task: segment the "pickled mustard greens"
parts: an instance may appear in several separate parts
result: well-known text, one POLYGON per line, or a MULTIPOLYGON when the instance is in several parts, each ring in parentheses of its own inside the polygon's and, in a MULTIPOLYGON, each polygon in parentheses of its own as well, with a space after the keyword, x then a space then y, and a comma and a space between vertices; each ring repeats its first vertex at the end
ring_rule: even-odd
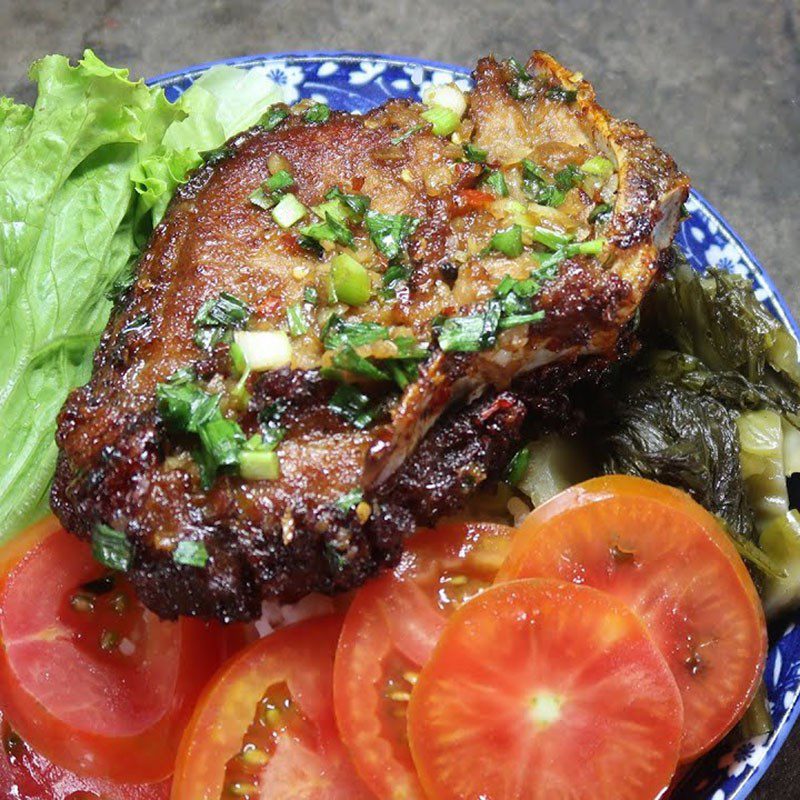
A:
POLYGON ((767 612, 774 614, 800 602, 800 516, 787 491, 787 478, 800 471, 800 373, 796 340, 757 300, 749 280, 711 268, 702 277, 680 258, 669 279, 653 290, 642 306, 639 334, 644 346, 634 361, 622 365, 601 394, 592 391, 588 399, 575 398, 589 422, 583 438, 588 444, 553 434, 529 443, 524 473, 514 484, 536 505, 594 471, 637 475, 682 488, 724 522, 733 541, 755 574, 767 612), (599 453, 601 465, 591 464, 599 453))
POLYGON ((0 496, 0 543, 44 512, 57 452, 54 439, 56 416, 69 390, 89 378, 92 355, 110 313, 112 296, 125 289, 131 266, 185 174, 234 134, 253 125, 281 93, 265 75, 225 66, 213 67, 174 104, 167 101, 162 90, 129 80, 127 70, 112 69, 88 51, 75 67, 64 56, 48 56, 33 64, 29 75, 38 85, 38 98, 33 108, 0 97, 0 341, 0 496))

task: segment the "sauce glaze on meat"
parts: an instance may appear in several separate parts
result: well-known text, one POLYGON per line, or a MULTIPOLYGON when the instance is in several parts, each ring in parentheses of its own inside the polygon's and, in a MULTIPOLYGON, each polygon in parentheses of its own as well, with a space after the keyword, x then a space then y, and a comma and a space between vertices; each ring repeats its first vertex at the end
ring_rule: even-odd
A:
MULTIPOLYGON (((660 271, 688 191, 688 180, 639 127, 612 118, 596 104, 592 86, 545 54, 532 54, 522 86, 516 66, 485 57, 477 66, 465 116, 454 136, 435 136, 417 104, 395 100, 363 116, 334 113, 323 123, 307 122, 300 107, 272 131, 258 126, 229 142, 222 157, 210 160, 179 190, 138 263, 136 281, 117 305, 97 352, 91 381, 71 394, 61 414, 57 437, 61 455, 52 494, 52 508, 71 532, 88 539, 99 522, 124 533, 131 548, 130 576, 143 602, 167 619, 186 614, 230 620, 257 618, 264 599, 294 600, 311 591, 347 591, 399 558, 404 538, 417 526, 457 510, 478 487, 498 479, 521 442, 523 424, 541 405, 537 392, 557 364, 562 386, 594 364, 612 361, 642 297, 660 271), (208 392, 221 394, 223 414, 237 421, 247 437, 259 432, 264 409, 279 406, 286 436, 279 447, 280 478, 248 482, 234 472, 219 474, 209 489, 203 488, 190 440, 171 434, 157 410, 156 387, 189 366, 208 392), (380 289, 388 264, 363 225, 352 225, 353 245, 324 244, 322 255, 306 249, 298 232, 309 219, 286 231, 249 198, 277 167, 288 168, 295 182, 291 190, 307 208, 321 204, 332 187, 370 197, 372 211, 410 215, 421 221, 406 242, 409 277, 390 297, 380 289), (519 258, 488 247, 495 233, 521 220, 556 231, 578 242, 603 238, 601 252, 565 256, 531 303, 544 319, 498 332, 493 346, 476 352, 442 352, 435 332, 444 318, 482 312, 505 276, 523 281, 546 253, 529 239, 519 258), (325 324, 333 312, 345 320, 378 323, 397 336, 413 337, 429 350, 415 378, 402 391, 383 382, 360 382, 358 387, 386 407, 375 424, 360 430, 328 405, 339 383, 330 376, 332 354, 322 343, 325 324), (249 376, 248 401, 243 408, 227 401, 236 380, 226 342, 204 351, 194 342, 195 318, 203 304, 226 291, 252 308, 250 330, 286 330, 287 308, 303 306, 309 330, 293 338, 290 366, 249 376), (540 166, 547 178, 599 156, 613 163, 613 175, 577 183, 556 207, 532 203, 522 167, 524 158, 540 166), (328 301, 331 258, 344 249, 366 267, 373 285, 372 298, 358 307, 328 301), (183 541, 202 543, 209 558, 204 567, 175 563, 174 550, 183 541), (486 183, 487 171, 502 171, 508 194, 494 199, 486 183), (484 164, 465 159, 464 142, 486 152, 484 164), (357 488, 364 500, 346 509, 337 501, 357 488), (305 303, 309 287, 322 299, 315 307, 305 303)), ((357 350, 379 365, 392 346, 383 340, 357 350)))

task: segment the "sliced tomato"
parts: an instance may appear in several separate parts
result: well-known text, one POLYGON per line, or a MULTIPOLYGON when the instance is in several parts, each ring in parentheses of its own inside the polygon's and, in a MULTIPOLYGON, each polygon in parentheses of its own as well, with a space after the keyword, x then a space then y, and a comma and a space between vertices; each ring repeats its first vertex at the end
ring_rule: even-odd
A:
POLYGON ((590 588, 549 580, 523 580, 495 586, 463 606, 451 618, 413 690, 408 715, 409 739, 421 782, 431 800, 482 798, 503 800, 555 800, 590 797, 594 800, 654 800, 668 787, 677 762, 682 730, 681 697, 667 664, 637 616, 622 601, 590 588))
POLYGON ((512 529, 494 524, 458 524, 422 531, 409 540, 403 559, 393 574, 387 574, 363 587, 356 595, 346 617, 338 647, 334 672, 334 697, 337 723, 361 777, 379 798, 424 798, 409 750, 406 729, 407 702, 418 671, 431 654, 450 614, 468 599, 490 586, 511 542, 512 529))
POLYGON ((0 566, 0 697, 3 710, 15 730, 47 759, 77 774, 124 782, 143 783, 159 781, 171 774, 181 733, 206 682, 237 645, 244 643, 242 629, 187 620, 176 623, 163 622, 138 603, 128 582, 94 562, 88 545, 75 539, 51 519, 27 532, 5 552, 0 566))
POLYGON ((169 800, 170 780, 154 784, 120 784, 96 778, 84 778, 55 765, 35 751, 10 728, 0 715, 0 798, 34 800, 169 800))
POLYGON ((305 620, 267 636, 243 651, 222 670, 201 700, 183 738, 174 779, 172 800, 252 800, 270 797, 297 800, 365 800, 372 796, 360 781, 339 738, 333 715, 332 684, 333 661, 342 619, 338 615, 305 620))
POLYGON ((552 577, 592 586, 620 597, 643 618, 669 663, 682 694, 686 725, 681 753, 682 761, 692 760, 718 742, 740 718, 753 698, 763 671, 767 647, 765 618, 754 584, 730 540, 715 519, 684 492, 633 476, 608 476, 588 481, 564 492, 534 511, 522 524, 508 558, 497 578, 498 582, 523 577, 552 577))

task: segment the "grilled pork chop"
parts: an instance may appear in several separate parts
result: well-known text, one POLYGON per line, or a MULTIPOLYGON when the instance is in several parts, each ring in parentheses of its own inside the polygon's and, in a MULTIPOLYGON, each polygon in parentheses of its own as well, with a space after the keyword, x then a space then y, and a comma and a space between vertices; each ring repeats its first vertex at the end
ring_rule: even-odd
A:
POLYGON ((498 479, 521 442, 521 429, 555 374, 563 384, 590 365, 611 361, 644 294, 657 276, 689 188, 686 177, 637 125, 612 119, 597 103, 590 84, 539 51, 526 64, 481 59, 467 99, 450 86, 423 105, 395 100, 363 116, 329 112, 325 106, 279 107, 213 157, 179 190, 139 262, 135 282, 117 304, 96 355, 91 382, 71 394, 59 418, 60 457, 51 506, 69 530, 94 542, 98 557, 128 572, 143 602, 165 618, 186 614, 230 620, 256 618, 266 597, 290 601, 314 590, 329 593, 350 589, 398 559, 407 534, 456 509, 481 485, 498 479))

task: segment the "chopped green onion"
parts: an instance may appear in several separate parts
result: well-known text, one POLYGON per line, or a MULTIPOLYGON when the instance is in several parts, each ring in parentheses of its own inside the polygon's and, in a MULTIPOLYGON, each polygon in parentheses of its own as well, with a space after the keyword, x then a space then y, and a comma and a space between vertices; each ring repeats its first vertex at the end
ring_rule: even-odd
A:
POLYGON ((506 482, 513 486, 517 486, 525 475, 531 459, 531 454, 530 450, 527 446, 522 448, 513 456, 506 469, 504 478, 506 482))
POLYGON ((316 257, 321 258, 325 252, 319 241, 302 234, 298 234, 297 241, 300 247, 313 253, 316 257))
POLYGON ((118 531, 104 523, 95 523, 92 534, 92 554, 96 561, 113 570, 126 571, 130 566, 132 559, 132 548, 124 532, 118 531))
POLYGON ((547 247, 553 251, 570 243, 573 237, 569 235, 559 233, 550 229, 539 226, 536 226, 531 233, 532 238, 537 242, 547 247))
POLYGON ((176 564, 201 568, 206 566, 209 559, 209 555, 204 542, 199 542, 187 540, 180 541, 172 554, 173 560, 176 564))
POLYGON ((495 343, 498 324, 502 313, 501 304, 496 300, 492 300, 487 303, 483 312, 472 316, 446 318, 439 327, 437 338, 441 349, 446 352, 475 352, 491 348, 495 343))
POLYGON ((307 237, 320 241, 332 241, 347 246, 352 245, 354 240, 352 232, 329 212, 325 213, 325 221, 308 226, 302 229, 302 234, 307 237))
POLYGON ((486 163, 488 156, 488 151, 478 147, 470 143, 466 143, 463 145, 464 157, 468 162, 477 163, 486 163))
POLYGON ((431 124, 433 133, 438 136, 448 136, 455 132, 458 128, 460 123, 460 118, 456 112, 449 108, 441 106, 434 106, 421 113, 421 117, 431 124))
POLYGON ((313 305, 317 305, 319 301, 317 289, 314 287, 306 287, 304 290, 304 301, 309 304, 313 305))
POLYGON ((123 326, 120 330, 120 335, 124 336, 130 333, 140 330, 149 326, 150 324, 150 315, 146 313, 143 313, 138 315, 123 326))
POLYGON ((594 156, 583 163, 581 167, 581 171, 587 174, 599 177, 606 179, 613 173, 614 169, 613 163, 609 159, 602 156, 594 156))
POLYGON ((349 218, 347 209, 344 204, 336 200, 329 200, 318 205, 311 207, 314 214, 324 221, 327 215, 332 216, 338 223, 345 223, 349 218))
POLYGON ((159 383, 156 388, 157 410, 160 416, 169 427, 178 432, 197 432, 202 425, 219 414, 220 395, 210 394, 204 391, 194 382, 176 382, 159 383))
POLYGON ((267 210, 275 206, 288 188, 294 184, 293 176, 286 170, 280 170, 262 183, 259 188, 252 193, 249 198, 250 202, 263 209, 267 210))
POLYGON ((269 131, 273 130, 275 128, 289 116, 289 110, 284 106, 274 106, 269 108, 261 118, 258 125, 269 131))
POLYGON ((570 90, 563 86, 558 86, 550 88, 546 92, 546 97, 557 102, 570 103, 576 100, 578 94, 577 90, 570 90))
POLYGON ((411 276, 411 271, 409 267, 403 264, 396 262, 389 265, 383 275, 382 284, 383 282, 382 296, 386 299, 391 299, 396 296, 397 291, 402 285, 408 281, 411 276))
POLYGON ((526 66, 515 57, 508 58, 506 62, 515 72, 518 78, 525 81, 529 81, 533 78, 528 72, 526 66))
POLYGON ((498 330, 505 330, 522 325, 526 325, 542 321, 545 317, 545 311, 540 311, 524 314, 517 314, 505 316, 498 322, 498 330))
POLYGON ((325 194, 326 199, 330 201, 338 201, 345 207, 349 217, 355 220, 360 220, 366 213, 371 203, 371 198, 363 194, 351 193, 345 193, 338 187, 334 187, 325 194))
POLYGON ((234 335, 235 341, 240 347, 251 370, 257 372, 273 370, 291 364, 292 348, 288 335, 283 331, 239 331, 234 335))
POLYGON ((359 488, 354 488, 343 495, 335 501, 335 507, 344 512, 349 511, 357 505, 363 500, 363 491, 359 488))
POLYGON ((294 184, 294 178, 288 170, 282 169, 276 172, 263 182, 264 189, 271 192, 280 192, 285 190, 294 184))
POLYGON ((357 353, 355 349, 350 346, 346 346, 336 353, 332 360, 333 367, 337 370, 343 370, 347 372, 373 380, 382 381, 389 379, 389 375, 380 369, 367 359, 357 353))
POLYGON ((332 285, 336 296, 339 300, 352 306, 362 305, 368 301, 371 295, 371 285, 369 273, 356 259, 345 253, 340 253, 331 260, 331 273, 332 285))
POLYGON ((329 106, 325 103, 317 103, 313 105, 305 112, 304 117, 305 121, 311 123, 324 123, 329 119, 331 111, 329 106))
POLYGON ((244 480, 276 480, 280 475, 280 465, 278 455, 274 450, 243 450, 239 457, 239 471, 244 480))
POLYGON ((341 416, 358 429, 365 429, 371 425, 379 412, 379 408, 373 405, 369 397, 350 385, 345 384, 338 387, 328 403, 329 408, 341 416))
POLYGON ((542 182, 546 181, 546 174, 544 169, 531 160, 531 159, 522 159, 523 179, 535 180, 538 182, 542 182))
POLYGON ((515 224, 508 228, 495 233, 490 242, 490 248, 500 252, 510 258, 515 258, 522 254, 523 250, 522 233, 522 229, 520 225, 515 224))
POLYGON ((397 136, 390 139, 390 143, 395 146, 400 144, 408 138, 424 129, 425 125, 420 124, 414 126, 397 136))
POLYGON ((565 192, 578 185, 583 178, 583 173, 576 166, 569 164, 554 175, 554 180, 557 187, 565 192))
POLYGON ((581 254, 590 255, 597 255, 601 253, 606 244, 606 240, 602 237, 597 239, 568 244, 565 248, 568 256, 581 254))
POLYGON ((268 210, 275 206, 278 201, 278 197, 276 195, 268 194, 261 185, 249 195, 249 201, 254 205, 264 210, 268 210))
POLYGON ((246 323, 252 313, 248 305, 235 296, 227 292, 222 292, 217 299, 208 299, 201 307, 194 319, 195 326, 206 327, 239 327, 246 323))
POLYGON ((460 121, 466 111, 467 103, 464 93, 453 83, 428 88, 423 95, 423 102, 431 108, 435 108, 440 107, 452 111, 460 121))
POLYGON ((247 361, 244 352, 239 344, 234 341, 230 346, 229 353, 234 370, 237 375, 242 376, 249 371, 247 361))
POLYGON ((199 433, 201 443, 211 462, 217 467, 226 467, 235 466, 238 462, 239 452, 244 442, 244 436, 240 427, 237 422, 222 417, 205 422, 200 428, 199 433))
POLYGON ((287 310, 287 320, 290 335, 296 337, 301 336, 308 331, 309 326, 304 317, 302 307, 298 304, 290 306, 287 310))
POLYGON ((607 203, 599 203, 593 208, 588 217, 588 222, 605 222, 613 210, 611 205, 607 203))
POLYGON ((558 208, 565 201, 565 193, 554 184, 548 184, 541 187, 535 195, 534 199, 537 204, 554 208, 558 208))
POLYGON ((347 345, 358 347, 389 338, 389 332, 386 327, 377 323, 369 322, 349 321, 343 319, 334 313, 323 328, 322 335, 323 343, 326 349, 334 350, 347 345))
POLYGON ((385 214, 369 210, 365 216, 365 225, 373 242, 378 249, 387 259, 392 260, 398 258, 402 253, 405 240, 414 233, 420 223, 419 219, 403 214, 385 214))
POLYGON ((481 182, 484 186, 488 187, 493 194, 498 197, 508 197, 508 187, 503 173, 499 170, 491 170, 486 173, 481 182))
POLYGON ((272 210, 272 216, 276 223, 282 228, 287 229, 305 217, 307 213, 307 209, 297 198, 294 194, 285 194, 272 210))

